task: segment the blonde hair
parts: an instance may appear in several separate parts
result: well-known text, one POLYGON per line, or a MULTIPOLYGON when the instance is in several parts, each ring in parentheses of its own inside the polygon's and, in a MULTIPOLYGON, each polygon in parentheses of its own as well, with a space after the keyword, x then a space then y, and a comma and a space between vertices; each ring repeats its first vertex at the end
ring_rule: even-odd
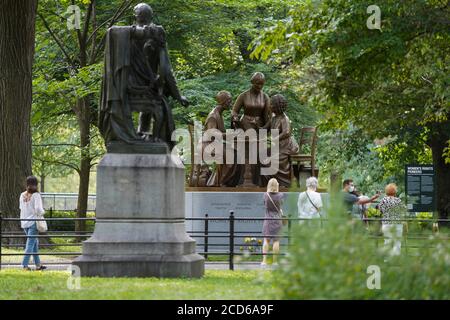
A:
POLYGON ((388 184, 385 188, 385 192, 387 196, 395 196, 397 193, 397 185, 395 183, 392 183, 388 184))
POLYGON ((270 179, 267 185, 267 192, 279 192, 279 185, 278 181, 274 178, 270 179))

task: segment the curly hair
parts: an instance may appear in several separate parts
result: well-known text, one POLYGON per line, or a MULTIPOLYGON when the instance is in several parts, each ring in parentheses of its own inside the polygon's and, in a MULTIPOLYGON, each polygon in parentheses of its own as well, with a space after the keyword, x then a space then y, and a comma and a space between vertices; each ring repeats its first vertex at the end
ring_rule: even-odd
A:
POLYGON ((388 184, 385 188, 385 192, 387 196, 396 196, 397 192, 397 185, 395 183, 392 183, 388 184))
POLYGON ((277 94, 271 97, 271 106, 273 111, 285 112, 287 108, 287 102, 286 98, 282 95, 281 94, 277 94))

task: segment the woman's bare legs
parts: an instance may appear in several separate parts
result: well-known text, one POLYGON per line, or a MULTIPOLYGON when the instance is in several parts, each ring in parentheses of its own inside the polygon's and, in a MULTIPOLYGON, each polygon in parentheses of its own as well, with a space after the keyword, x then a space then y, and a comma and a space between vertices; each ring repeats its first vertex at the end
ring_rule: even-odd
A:
POLYGON ((270 239, 268 238, 264 238, 263 248, 263 259, 262 264, 267 264, 267 255, 266 255, 269 251, 270 243, 270 239))
POLYGON ((280 248, 280 242, 278 241, 273 241, 273 264, 276 264, 277 262, 277 254, 279 254, 280 248))

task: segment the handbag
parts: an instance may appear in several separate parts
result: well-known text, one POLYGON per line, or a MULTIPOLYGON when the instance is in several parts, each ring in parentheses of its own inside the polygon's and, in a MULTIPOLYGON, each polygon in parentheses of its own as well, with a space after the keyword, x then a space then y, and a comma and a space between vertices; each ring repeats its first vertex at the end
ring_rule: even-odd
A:
POLYGON ((320 213, 320 210, 314 203, 311 199, 307 191, 305 191, 305 193, 309 201, 312 205, 317 211, 317 213, 318 213, 321 220, 320 219, 320 224, 322 227, 322 217, 320 213))
POLYGON ((279 215, 282 220, 283 227, 284 225, 285 227, 288 223, 288 219, 287 218, 283 213, 283 212, 281 208, 279 209, 276 205, 268 192, 267 193, 267 194, 270 200, 276 209, 279 215))
POLYGON ((47 223, 43 217, 42 215, 42 218, 38 220, 36 220, 36 224, 37 230, 41 233, 43 233, 47 232, 48 228, 47 223))

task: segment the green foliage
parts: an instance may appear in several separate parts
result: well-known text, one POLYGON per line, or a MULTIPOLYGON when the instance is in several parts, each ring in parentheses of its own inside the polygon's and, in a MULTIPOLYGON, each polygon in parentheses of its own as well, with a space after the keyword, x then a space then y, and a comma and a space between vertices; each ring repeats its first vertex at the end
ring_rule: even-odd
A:
POLYGON ((386 181, 391 181, 392 177, 387 175, 384 169, 384 165, 381 160, 373 143, 362 134, 360 129, 351 126, 334 132, 328 131, 322 132, 319 137, 317 157, 321 172, 321 181, 328 185, 328 178, 333 172, 337 172, 341 173, 343 179, 352 177, 358 190, 365 194, 372 193, 376 190, 381 188, 386 181))
POLYGON ((171 51, 172 61, 176 74, 179 79, 202 77, 220 72, 229 72, 241 64, 249 61, 249 52, 247 48, 255 34, 269 24, 264 18, 269 16, 277 18, 283 16, 295 1, 247 0, 193 0, 189 1, 174 0, 170 1, 149 1, 155 13, 155 22, 164 26, 167 33, 169 47, 171 51))
POLYGON ((448 164, 450 164, 450 139, 448 142, 448 147, 445 148, 444 151, 445 162, 448 164))
POLYGON ((432 3, 424 0, 411 3, 386 0, 376 3, 382 10, 382 31, 370 30, 366 27, 368 1, 351 2, 340 0, 304 1, 291 11, 286 23, 278 23, 255 42, 260 42, 253 54, 267 58, 277 47, 285 48, 284 53, 299 61, 311 56, 317 56, 320 63, 316 69, 322 75, 318 84, 324 91, 317 101, 319 107, 327 116, 327 123, 331 126, 337 126, 344 120, 364 128, 365 132, 373 137, 383 138, 392 134, 413 141, 423 133, 422 127, 428 123, 447 121, 450 107, 448 103, 448 50, 449 32, 443 22, 448 13, 448 8, 441 3, 432 3))
MULTIPOLYGON (((433 213, 429 212, 419 212, 421 213, 417 213, 416 217, 420 220, 429 220, 433 219, 433 213)), ((417 222, 417 224, 420 228, 421 229, 425 229, 430 228, 431 230, 431 223, 427 221, 421 221, 417 222)))
MULTIPOLYGON (((226 73, 221 73, 201 78, 180 81, 179 86, 181 90, 188 98, 192 104, 189 108, 179 108, 173 109, 175 119, 180 126, 195 120, 204 122, 208 114, 216 104, 215 97, 220 90, 226 90, 231 92, 234 101, 240 93, 250 88, 250 79, 253 73, 257 71, 263 72, 266 77, 266 83, 264 90, 269 96, 279 93, 283 94, 287 99, 289 104, 287 113, 293 124, 294 132, 298 132, 298 129, 303 126, 310 126, 316 123, 317 116, 314 111, 306 105, 302 104, 297 93, 293 88, 286 85, 287 79, 275 69, 265 64, 248 64, 236 70, 226 73)), ((226 112, 224 115, 226 127, 229 127, 230 121, 230 112, 226 112)))
MULTIPOLYGON (((50 174, 54 177, 66 175, 74 171, 79 171, 79 161, 81 152, 89 151, 93 164, 104 152, 104 145, 97 128, 93 123, 91 127, 91 143, 84 151, 80 146, 79 124, 74 109, 77 99, 91 96, 98 97, 100 84, 102 64, 95 64, 79 69, 76 75, 63 79, 52 78, 46 80, 47 75, 37 72, 33 81, 34 95, 32 111, 33 157, 33 169, 36 174, 46 176, 50 174)), ((92 114, 97 113, 97 106, 92 101, 92 114)))
POLYGON ((369 208, 368 208, 366 212, 367 218, 381 218, 382 216, 382 215, 381 211, 375 208, 371 207, 369 208))
MULTIPOLYGON (((365 26, 369 15, 365 9, 374 3, 367 1, 326 0, 321 1, 305 0, 297 3, 285 18, 273 21, 272 26, 266 29, 253 41, 254 49, 252 55, 272 62, 277 65, 287 65, 293 75, 309 81, 304 87, 308 103, 317 108, 323 116, 321 123, 321 131, 331 131, 330 135, 340 135, 354 126, 367 140, 381 139, 389 141, 372 148, 375 152, 367 155, 364 163, 374 164, 375 171, 371 171, 370 176, 377 176, 385 181, 401 181, 405 163, 428 163, 432 161, 430 147, 441 157, 443 150, 439 146, 450 138, 449 69, 450 61, 449 46, 450 34, 445 22, 449 14, 449 8, 445 1, 407 1, 383 0, 376 3, 381 9, 381 30, 370 30, 365 26)), ((337 154, 337 157, 324 155, 320 163, 322 172, 328 172, 335 166, 338 172, 349 175, 350 171, 346 166, 348 152, 341 153, 343 142, 338 142, 337 150, 327 154, 337 154)), ((334 145, 329 143, 322 150, 331 151, 334 145)), ((362 150, 366 147, 367 142, 359 145, 362 150)), ((359 171, 362 166, 355 166, 359 171)))
POLYGON ((257 252, 261 250, 262 242, 262 240, 261 239, 257 239, 253 237, 246 237, 244 240, 244 246, 240 246, 240 251, 243 252, 245 257, 247 254, 247 258, 251 255, 248 255, 252 252, 257 252))
MULTIPOLYGON (((75 220, 63 220, 59 221, 48 221, 49 231, 75 231, 75 220)), ((48 210, 45 215, 45 218, 76 218, 76 212, 64 211, 52 211, 51 214, 48 210)), ((86 222, 86 231, 93 232, 95 223, 95 222, 90 220, 86 222)), ((96 213, 92 212, 87 213, 87 218, 95 218, 95 214, 96 213)))
POLYGON ((401 257, 388 257, 382 247, 378 248, 363 228, 361 222, 348 220, 343 212, 339 214, 339 205, 334 201, 334 211, 330 213, 329 219, 322 228, 313 228, 301 225, 294 230, 293 245, 286 259, 281 263, 280 268, 274 275, 273 285, 277 288, 279 297, 283 299, 449 299, 448 285, 450 277, 447 271, 450 264, 450 249, 445 244, 445 238, 434 237, 421 242, 426 242, 426 246, 419 249, 418 256, 408 256, 403 248, 401 257), (370 275, 367 270, 372 265, 380 266, 381 275, 381 288, 377 290, 368 290, 367 281, 370 275))
POLYGON ((105 8, 106 1, 96 1, 95 21, 96 25, 92 22, 87 30, 68 30, 67 21, 71 13, 67 11, 68 6, 74 4, 79 6, 81 10, 82 28, 86 22, 86 14, 91 2, 87 0, 75 1, 57 1, 43 0, 39 4, 36 28, 36 48, 33 78, 32 132, 33 136, 33 170, 35 174, 42 176, 62 177, 74 172, 81 173, 80 162, 81 158, 88 158, 92 167, 96 161, 104 152, 104 147, 96 126, 97 102, 103 65, 99 62, 102 56, 102 41, 106 28, 96 28, 100 24, 105 24, 119 6, 120 1, 109 2, 109 9, 105 8), (89 141, 83 144, 80 134, 80 125, 87 121, 81 111, 84 107, 80 106, 80 101, 85 101, 91 117, 90 132, 87 137, 89 141))

